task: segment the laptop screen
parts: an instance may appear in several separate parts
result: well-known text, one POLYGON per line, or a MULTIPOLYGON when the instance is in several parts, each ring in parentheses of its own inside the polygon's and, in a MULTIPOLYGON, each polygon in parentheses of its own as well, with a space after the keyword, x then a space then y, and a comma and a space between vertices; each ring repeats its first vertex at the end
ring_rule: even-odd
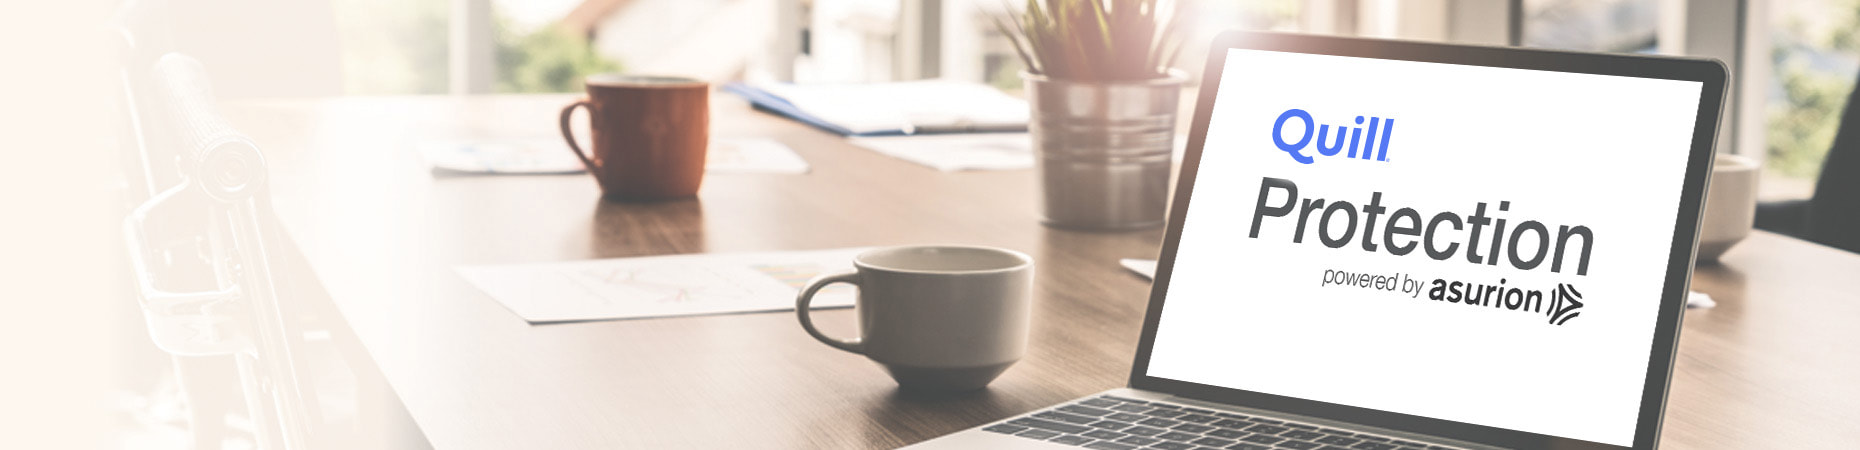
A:
POLYGON ((1615 445, 1632 445, 1649 359, 1703 84, 1696 82, 1237 49, 1231 49, 1219 83, 1150 356, 1148 376, 1615 445))

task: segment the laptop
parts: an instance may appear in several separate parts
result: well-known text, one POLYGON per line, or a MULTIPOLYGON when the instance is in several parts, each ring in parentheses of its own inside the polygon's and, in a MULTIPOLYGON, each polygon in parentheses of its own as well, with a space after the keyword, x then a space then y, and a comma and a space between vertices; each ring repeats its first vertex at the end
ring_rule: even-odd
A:
POLYGON ((1728 75, 1717 61, 1231 31, 1212 45, 1129 385, 921 443, 913 449, 1294 450, 1539 449, 1656 448, 1728 75))

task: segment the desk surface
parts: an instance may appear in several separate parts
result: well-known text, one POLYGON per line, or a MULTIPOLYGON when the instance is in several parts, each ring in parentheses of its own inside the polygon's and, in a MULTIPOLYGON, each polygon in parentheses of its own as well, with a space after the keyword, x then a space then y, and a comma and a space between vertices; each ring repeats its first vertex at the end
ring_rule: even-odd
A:
MULTIPOLYGON (((556 109, 570 100, 566 96, 357 98, 228 104, 228 115, 268 151, 280 216, 428 439, 439 449, 568 448, 892 448, 1113 387, 1125 383, 1149 287, 1117 266, 1118 258, 1155 256, 1163 232, 1088 233, 1049 229, 1038 224, 1030 171, 941 173, 850 146, 839 138, 752 111, 735 99, 717 95, 713 127, 718 136, 765 136, 787 143, 814 166, 809 175, 709 175, 698 200, 651 204, 605 204, 586 176, 432 178, 412 150, 420 139, 465 136, 552 136, 556 109), (1039 264, 1033 333, 1027 356, 986 390, 956 396, 903 393, 873 362, 816 343, 799 329, 792 312, 530 326, 450 271, 458 264, 532 262, 682 253, 806 249, 917 243, 959 243, 1001 246, 1029 253, 1039 264)), ((1860 299, 1849 283, 1860 273, 1860 256, 1759 232, 1715 265, 1698 269, 1693 288, 1715 296, 1718 308, 1687 312, 1662 441, 1674 448, 1829 448, 1860 441, 1860 299)), ((854 326, 850 310, 816 312, 828 333, 851 334, 854 326)))

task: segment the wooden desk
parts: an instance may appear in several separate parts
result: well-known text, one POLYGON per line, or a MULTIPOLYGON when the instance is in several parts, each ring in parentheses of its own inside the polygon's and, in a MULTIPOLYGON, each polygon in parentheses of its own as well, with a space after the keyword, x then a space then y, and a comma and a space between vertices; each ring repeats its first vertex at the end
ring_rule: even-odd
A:
MULTIPOLYGON (((1056 230, 1038 225, 1033 181, 1028 171, 941 173, 850 146, 839 138, 749 110, 741 101, 719 94, 713 122, 717 136, 768 136, 788 144, 814 166, 807 175, 710 175, 698 201, 617 205, 598 201, 596 185, 584 176, 432 178, 411 150, 422 137, 552 135, 555 113, 570 97, 372 98, 228 104, 229 115, 270 153, 280 215, 430 441, 439 449, 570 448, 892 448, 1124 384, 1147 298, 1148 283, 1119 269, 1117 258, 1154 256, 1163 232, 1091 233, 1056 230), (801 331, 791 313, 778 313, 530 326, 450 271, 457 264, 530 262, 680 253, 806 249, 918 243, 965 243, 1024 250, 1037 259, 1036 316, 1027 357, 984 391, 950 396, 905 394, 873 363, 815 342, 801 331)), ((1723 265, 1700 268, 1694 287, 1716 297, 1717 309, 1688 311, 1663 441, 1673 448, 1829 448, 1860 443, 1860 298, 1850 283, 1860 272, 1860 256, 1760 232, 1728 254, 1723 265)), ((830 333, 852 333, 852 312, 841 310, 818 313, 830 333)))

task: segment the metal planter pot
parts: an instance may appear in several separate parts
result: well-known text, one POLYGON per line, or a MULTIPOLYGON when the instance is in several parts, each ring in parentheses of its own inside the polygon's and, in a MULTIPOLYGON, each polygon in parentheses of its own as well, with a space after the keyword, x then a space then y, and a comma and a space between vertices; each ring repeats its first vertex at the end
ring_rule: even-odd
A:
POLYGON ((1042 214, 1045 223, 1053 227, 1092 230, 1125 230, 1155 227, 1164 224, 1179 96, 1187 77, 1180 72, 1171 72, 1169 77, 1127 82, 1078 82, 1050 79, 1042 75, 1022 73, 1032 110, 1030 128, 1043 198, 1042 214))

